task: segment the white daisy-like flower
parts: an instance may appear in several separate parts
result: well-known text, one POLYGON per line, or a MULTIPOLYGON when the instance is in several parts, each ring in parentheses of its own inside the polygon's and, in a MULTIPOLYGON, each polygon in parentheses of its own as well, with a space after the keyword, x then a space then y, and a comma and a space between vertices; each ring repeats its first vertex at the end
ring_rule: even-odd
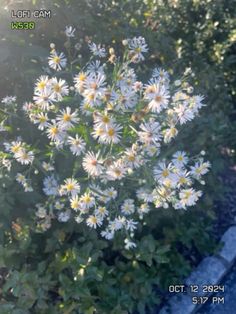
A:
POLYGON ((180 167, 181 167, 187 164, 188 162, 188 157, 187 157, 185 152, 181 151, 177 151, 173 156, 173 157, 172 161, 175 166, 180 167))
POLYGON ((105 48, 103 48, 100 44, 96 45, 95 43, 90 43, 89 46, 90 51, 91 51, 94 56, 98 56, 98 57, 102 58, 106 56, 106 52, 105 48))
POLYGON ((165 143, 169 143, 171 140, 172 139, 176 137, 178 133, 178 131, 174 125, 170 126, 169 128, 165 129, 163 133, 164 135, 164 141, 165 143))
POLYGON ((64 212, 60 212, 58 215, 58 221, 61 222, 67 222, 70 218, 71 214, 70 210, 68 210, 64 212))
POLYGON ((196 162, 194 166, 191 166, 191 172, 190 170, 191 175, 195 176, 194 177, 199 179, 202 175, 204 175, 208 172, 211 165, 210 164, 207 160, 207 162, 204 162, 202 158, 197 162, 196 162))
POLYGON ((187 102, 182 103, 184 104, 179 104, 175 107, 174 108, 174 112, 177 114, 178 118, 179 121, 181 125, 187 123, 185 122, 191 121, 194 117, 194 113, 193 109, 190 108, 187 102))
POLYGON ((65 68, 67 63, 67 59, 65 57, 64 53, 61 52, 59 55, 55 50, 52 50, 49 59, 48 57, 49 62, 48 60, 49 67, 50 67, 55 70, 58 71, 62 70, 62 68, 65 68))
POLYGON ((121 125, 116 124, 112 123, 114 124, 110 124, 100 137, 101 142, 107 144, 113 143, 116 144, 120 142, 121 137, 120 132, 122 129, 121 125))
POLYGON ((91 215, 87 218, 86 222, 89 227, 96 229, 98 225, 99 228, 102 224, 102 220, 101 217, 93 215, 91 215))
POLYGON ((84 90, 85 86, 85 83, 87 79, 88 75, 89 74, 85 72, 81 72, 74 77, 75 88, 78 93, 82 94, 84 90))
POLYGON ((178 171, 176 175, 176 183, 178 187, 180 187, 184 185, 186 185, 190 186, 192 183, 192 181, 190 177, 190 172, 186 171, 188 170, 182 170, 182 169, 178 171))
POLYGON ((25 175, 21 174, 22 173, 17 173, 16 176, 16 181, 21 184, 23 184, 27 181, 25 175))
POLYGON ((58 183, 54 176, 55 175, 50 175, 52 176, 47 176, 43 181, 43 186, 44 184, 43 190, 45 194, 49 196, 50 195, 57 195, 58 193, 58 187, 59 189, 58 183))
POLYGON ((131 232, 135 230, 137 227, 138 222, 137 222, 132 219, 128 219, 126 220, 126 224, 125 226, 126 230, 131 231, 131 232))
POLYGON ((147 86, 145 92, 145 99, 149 100, 148 107, 152 112, 159 113, 168 106, 170 96, 165 86, 158 83, 155 83, 155 84, 147 86))
POLYGON ((71 26, 66 26, 65 33, 67 37, 72 38, 70 37, 75 37, 74 32, 75 34, 76 29, 71 26))
POLYGON ((44 161, 43 163, 42 161, 42 166, 44 170, 49 171, 53 171, 54 170, 54 166, 50 163, 48 163, 44 161))
POLYGON ((42 110, 47 111, 50 109, 50 105, 52 105, 52 103, 56 101, 56 99, 54 95, 52 93, 51 88, 46 88, 42 91, 35 91, 33 98, 35 102, 42 110))
POLYGON ((150 211, 150 207, 149 207, 148 203, 144 203, 140 205, 137 210, 140 215, 142 216, 144 214, 148 213, 150 211))
POLYGON ((80 186, 77 180, 73 178, 68 178, 64 180, 64 184, 62 185, 61 186, 59 190, 60 195, 66 195, 71 194, 69 195, 74 196, 78 194, 79 194, 80 190, 80 186))
POLYGON ((51 120, 51 123, 47 125, 46 131, 47 135, 50 140, 55 141, 61 142, 63 141, 65 137, 65 133, 61 126, 55 120, 51 120))
POLYGON ((17 161, 24 165, 27 165, 32 163, 34 159, 34 153, 31 151, 27 151, 25 148, 21 148, 16 154, 15 152, 15 157, 17 161))
POLYGON ((40 76, 37 80, 35 84, 35 92, 39 92, 40 93, 44 91, 45 89, 49 89, 51 86, 49 77, 45 75, 41 75, 43 76, 40 76))
POLYGON ((70 149, 72 153, 76 156, 80 156, 85 150, 86 145, 83 139, 77 134, 73 137, 69 136, 67 141, 70 146, 70 149))
POLYGON ((107 179, 112 181, 115 180, 120 180, 126 175, 127 171, 127 167, 121 159, 120 159, 116 161, 109 166, 106 172, 106 177, 107 179))
POLYGON ((70 205, 73 210, 78 211, 81 207, 81 203, 79 198, 77 194, 73 196, 70 198, 70 205))
POLYGON ((34 116, 33 123, 38 124, 38 129, 40 130, 44 130, 48 125, 48 119, 49 121, 47 113, 41 112, 39 113, 38 113, 34 116))
POLYGON ((74 126, 73 125, 73 124, 78 123, 79 120, 77 111, 71 112, 71 107, 68 107, 67 105, 66 109, 64 109, 60 111, 60 115, 57 116, 56 120, 58 121, 58 125, 62 130, 66 130, 74 126))
POLYGON ((144 38, 140 36, 141 37, 135 37, 131 39, 128 39, 128 46, 130 51, 133 55, 133 56, 132 60, 135 62, 143 61, 144 59, 143 53, 146 53, 148 50, 148 48, 144 38))
POLYGON ((157 144, 161 139, 162 138, 161 129, 159 122, 155 121, 154 119, 150 118, 148 122, 142 123, 140 126, 141 131, 138 131, 139 138, 141 142, 148 145, 153 144, 157 144))
POLYGON ((97 61, 94 61, 88 64, 90 65, 87 66, 87 70, 90 74, 93 73, 99 73, 104 74, 104 70, 105 64, 101 64, 100 60, 95 60, 97 61))
POLYGON ((155 180, 158 181, 162 182, 167 179, 170 179, 172 174, 173 167, 172 163, 169 163, 167 166, 166 162, 163 161, 158 163, 157 167, 155 167, 153 171, 155 180))
POLYGON ((80 198, 81 207, 84 209, 88 209, 94 206, 95 204, 95 199, 90 192, 83 194, 80 198))
POLYGON ((0 101, 6 105, 8 105, 12 104, 16 102, 16 96, 7 96, 5 97, 0 101))
POLYGON ((102 206, 98 206, 100 207, 96 208, 95 213, 96 216, 101 217, 101 219, 102 219, 107 216, 108 216, 109 213, 107 209, 105 208, 107 207, 102 206))
POLYGON ((58 80, 58 79, 54 77, 50 81, 52 92, 53 97, 55 97, 57 101, 60 101, 64 98, 63 97, 68 95, 69 93, 69 88, 65 80, 61 79, 58 80))
POLYGON ((136 248, 138 246, 134 243, 136 242, 131 241, 130 239, 126 238, 124 241, 125 245, 125 249, 129 250, 130 249, 136 248))
POLYGON ((134 201, 133 199, 126 199, 122 205, 121 208, 121 212, 125 215, 129 215, 135 212, 135 208, 134 201))
POLYGON ((101 236, 108 240, 110 240, 114 238, 114 231, 111 231, 108 227, 107 229, 102 231, 101 234, 101 236))
POLYGON ((161 68, 154 68, 153 72, 152 73, 153 78, 155 78, 161 81, 161 82, 165 82, 169 83, 169 77, 170 77, 168 72, 161 68))
POLYGON ((179 192, 180 202, 180 203, 184 209, 187 206, 191 206, 195 205, 198 199, 202 196, 202 192, 200 191, 196 191, 192 188, 188 189, 184 189, 179 192))
POLYGON ((103 161, 100 159, 99 158, 100 153, 99 152, 96 154, 92 152, 87 152, 84 158, 82 163, 83 167, 87 173, 91 176, 100 176, 103 171, 103 164, 102 166, 103 161))
POLYGON ((127 166, 132 168, 136 168, 140 167, 143 163, 143 160, 141 155, 137 153, 139 152, 132 147, 131 148, 127 148, 124 152, 124 161, 126 162, 127 166))

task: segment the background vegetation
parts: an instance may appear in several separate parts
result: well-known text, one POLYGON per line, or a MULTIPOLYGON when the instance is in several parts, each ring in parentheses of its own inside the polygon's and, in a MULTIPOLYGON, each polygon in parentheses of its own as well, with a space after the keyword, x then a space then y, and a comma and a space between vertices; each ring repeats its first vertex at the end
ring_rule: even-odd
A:
MULTIPOLYGON (((54 223, 50 230, 42 234, 35 233, 30 208, 42 196, 35 193, 30 197, 22 193, 11 177, 0 177, 0 240, 1 293, 0 312, 17 314, 24 313, 64 313, 97 314, 143 313, 163 302, 169 284, 180 283, 201 258, 215 249, 212 228, 216 214, 212 206, 226 190, 218 177, 230 163, 235 162, 235 147, 236 51, 236 6, 234 0, 168 0, 123 0, 37 1, 1 1, 0 58, 0 96, 17 95, 19 107, 27 100, 31 99, 34 81, 43 71, 51 42, 55 43, 59 50, 66 51, 64 30, 66 25, 76 26, 78 54, 82 60, 86 60, 88 51, 87 45, 88 39, 119 49, 121 40, 136 35, 145 37, 150 49, 147 65, 140 75, 145 79, 150 68, 159 65, 177 77, 188 67, 192 68, 194 75, 190 78, 198 93, 206 95, 207 106, 201 112, 201 116, 183 131, 175 142, 175 146, 193 153, 205 150, 212 165, 212 172, 207 178, 204 197, 198 207, 184 213, 171 210, 152 212, 148 216, 146 225, 138 232, 139 244, 137 250, 132 253, 125 252, 118 240, 111 245, 97 237, 96 232, 88 232, 88 228, 78 229, 77 225, 54 223), (36 29, 32 31, 10 31, 10 11, 18 8, 44 8, 52 10, 54 16, 50 19, 40 19, 36 21, 36 29)), ((26 137, 30 133, 23 120, 19 127, 25 127, 26 137)), ((38 135, 30 127, 32 137, 38 135)))

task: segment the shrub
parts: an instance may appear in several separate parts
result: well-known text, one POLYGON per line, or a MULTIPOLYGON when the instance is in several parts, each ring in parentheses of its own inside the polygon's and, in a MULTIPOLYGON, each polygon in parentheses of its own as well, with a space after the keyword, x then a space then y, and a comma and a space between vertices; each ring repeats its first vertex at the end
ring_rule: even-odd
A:
MULTIPOLYGON (((187 80, 192 71, 188 68, 182 77, 173 80, 167 72, 159 68, 151 69, 151 78, 146 84, 138 80, 135 67, 142 71, 141 62, 149 49, 143 37, 123 40, 124 54, 120 57, 114 48, 107 50, 100 44, 90 43, 89 48, 93 56, 85 66, 74 59, 72 45, 67 45, 68 56, 58 52, 54 44, 50 44, 51 50, 45 74, 36 80, 33 101, 24 103, 23 108, 26 117, 22 114, 14 96, 5 97, 2 101, 1 115, 2 119, 1 130, 5 137, 1 150, 2 232, 1 264, 7 269, 8 275, 2 291, 3 301, 0 307, 1 312, 22 313, 30 312, 41 313, 130 313, 135 310, 144 313, 146 305, 151 308, 160 301, 161 292, 170 284, 181 280, 198 260, 198 253, 204 254, 214 249, 214 243, 209 243, 209 211, 198 210, 188 213, 187 208, 196 204, 202 193, 198 188, 205 183, 202 176, 208 172, 210 164, 203 160, 204 151, 191 157, 184 151, 174 151, 174 146, 168 150, 168 143, 173 144, 181 126, 194 119, 203 105, 203 96, 193 94, 193 88, 187 80), (159 290, 159 298, 153 288, 155 284, 159 290)), ((67 27, 66 32, 68 43, 73 41, 74 29, 67 27)))

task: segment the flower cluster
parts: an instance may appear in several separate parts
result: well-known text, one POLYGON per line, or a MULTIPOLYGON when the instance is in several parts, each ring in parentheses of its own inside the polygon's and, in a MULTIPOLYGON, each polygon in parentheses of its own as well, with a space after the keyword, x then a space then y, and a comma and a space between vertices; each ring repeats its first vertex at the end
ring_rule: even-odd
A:
MULTIPOLYGON (((68 82, 62 78, 58 78, 58 70, 66 71, 67 61, 64 54, 56 51, 53 44, 48 64, 50 68, 56 71, 57 75, 50 77, 46 75, 40 76, 35 84, 33 101, 24 104, 23 109, 30 120, 41 131, 46 142, 45 151, 35 147, 31 148, 20 139, 4 143, 4 160, 11 163, 14 159, 25 167, 22 172, 30 170, 26 167, 32 165, 45 176, 39 186, 45 197, 45 203, 36 204, 37 225, 44 230, 50 227, 52 218, 64 223, 73 218, 78 223, 86 223, 89 228, 97 229, 103 237, 109 240, 113 239, 117 231, 123 233, 125 249, 136 247, 133 237, 138 224, 151 209, 172 207, 177 210, 184 209, 194 205, 202 195, 202 191, 193 187, 195 183, 205 184, 201 177, 209 171, 210 163, 203 160, 203 154, 190 158, 185 151, 178 151, 170 157, 164 147, 177 136, 180 126, 192 120, 203 106, 203 96, 193 94, 193 88, 187 82, 185 77, 172 83, 170 76, 164 69, 155 68, 148 82, 143 83, 139 80, 135 71, 135 64, 143 61, 148 48, 144 38, 137 37, 122 41, 125 48, 123 59, 117 56, 113 47, 108 52, 101 44, 90 43, 89 48, 94 58, 74 76, 73 82, 68 82), (68 175, 63 174, 57 163, 57 157, 60 153, 64 155, 65 161, 63 166, 68 175), (39 156, 35 157, 34 149, 39 156), (108 59, 102 63, 103 57, 108 59)), ((29 192, 33 190, 24 174, 18 172, 15 179, 29 192)), ((74 28, 66 27, 66 37, 74 37, 74 28)))

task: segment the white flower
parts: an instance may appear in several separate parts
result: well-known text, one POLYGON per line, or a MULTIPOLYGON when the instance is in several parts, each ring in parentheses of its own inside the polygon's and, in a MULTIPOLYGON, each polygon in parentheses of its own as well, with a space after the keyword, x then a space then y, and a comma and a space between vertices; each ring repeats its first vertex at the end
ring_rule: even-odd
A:
POLYGON ((88 209, 94 206, 95 204, 95 198, 90 194, 92 193, 87 192, 89 193, 86 193, 80 197, 81 208, 86 209, 88 209))
POLYGON ((165 82, 169 83, 169 73, 163 69, 161 68, 156 68, 154 69, 152 74, 153 78, 155 78, 161 81, 161 82, 165 82))
POLYGON ((31 164, 32 163, 34 159, 34 155, 32 151, 28 151, 24 148, 21 148, 15 155, 16 160, 22 164, 25 165, 31 164))
POLYGON ((202 157, 198 162, 196 162, 194 166, 191 166, 191 170, 190 173, 195 177, 199 179, 200 177, 201 176, 205 174, 209 171, 210 165, 211 164, 207 161, 208 162, 203 162, 203 161, 202 157))
POLYGON ((99 176, 102 172, 103 170, 102 161, 103 160, 99 159, 99 152, 96 154, 95 154, 92 152, 88 152, 83 159, 82 165, 86 172, 91 176, 99 176))
POLYGON ((43 181, 44 186, 43 189, 44 193, 49 196, 50 195, 57 195, 58 193, 58 183, 54 176, 55 175, 50 175, 52 176, 47 176, 43 181))
POLYGON ((71 108, 67 106, 66 109, 61 110, 60 112, 61 114, 57 116, 56 120, 58 121, 58 125, 62 130, 66 130, 72 127, 74 123, 78 123, 79 119, 77 113, 77 111, 71 112, 71 108))
POLYGON ((90 43, 89 46, 90 51, 91 51, 94 56, 97 56, 101 58, 106 56, 106 53, 105 48, 101 47, 101 45, 100 44, 96 45, 95 43, 90 43))
POLYGON ((49 60, 48 63, 51 68, 57 71, 59 71, 63 68, 65 68, 67 63, 67 59, 65 57, 64 53, 62 53, 58 54, 55 50, 52 50, 49 58, 47 59, 49 60))
POLYGON ((44 130, 48 125, 48 119, 49 121, 47 113, 40 112, 35 115, 33 119, 33 123, 38 124, 38 129, 40 130, 44 130))
POLYGON ((188 189, 184 189, 180 191, 179 195, 180 199, 180 203, 184 209, 187 206, 192 206, 196 204, 197 200, 201 197, 202 193, 201 191, 196 191, 192 188, 188 189))
POLYGON ((115 124, 110 124, 107 128, 102 134, 100 137, 100 138, 103 144, 104 143, 108 144, 112 143, 116 144, 120 142, 121 135, 118 133, 120 132, 122 128, 121 125, 115 124))
POLYGON ((37 79, 37 80, 35 84, 35 92, 39 92, 40 93, 44 91, 45 89, 49 89, 51 86, 50 81, 48 76, 43 75, 41 76, 37 79))
POLYGON ((96 229, 98 225, 100 227, 102 225, 102 221, 101 217, 93 215, 91 215, 87 218, 86 222, 89 227, 96 229))
POLYGON ((188 160, 188 157, 187 157, 185 152, 177 151, 173 156, 173 157, 172 161, 175 166, 180 167, 181 167, 187 164, 188 160))
POLYGON ((124 241, 125 245, 125 249, 129 250, 130 249, 136 248, 137 245, 129 239, 127 237, 124 241))
POLYGON ((58 215, 58 221, 61 222, 67 222, 70 218, 71 214, 70 210, 68 210, 64 212, 60 212, 58 215))
POLYGON ((165 162, 159 162, 157 166, 157 167, 154 168, 154 172, 153 170, 155 180, 158 181, 163 182, 163 180, 168 179, 170 179, 172 174, 173 166, 170 162, 167 166, 165 162))
POLYGON ((17 173, 16 177, 16 181, 19 183, 23 184, 26 183, 26 178, 23 174, 19 173, 17 173))
POLYGON ((148 107, 152 112, 159 113, 163 110, 161 109, 167 108, 170 96, 169 95, 168 91, 165 86, 160 84, 160 83, 157 82, 151 85, 147 85, 146 88, 145 92, 145 96, 144 98, 150 101, 148 105, 148 107))
POLYGON ((124 161, 126 162, 127 166, 133 168, 137 168, 141 166, 143 162, 141 155, 132 147, 131 148, 127 148, 124 153, 124 161))
POLYGON ((42 168, 43 166, 44 170, 49 171, 53 171, 54 170, 54 166, 50 163, 44 162, 42 162, 42 168))
POLYGON ((127 219, 126 222, 126 230, 130 231, 134 231, 137 227, 138 222, 137 222, 132 219, 127 219))
POLYGON ((16 96, 8 96, 4 97, 1 101, 3 103, 7 105, 9 105, 16 102, 16 96))
POLYGON ((184 102, 183 104, 180 104, 174 108, 175 113, 177 114, 179 121, 181 125, 187 122, 187 121, 191 121, 194 117, 194 111, 189 107, 188 103, 184 102))
POLYGON ((114 238, 114 231, 112 231, 108 229, 105 230, 104 229, 101 233, 101 236, 108 240, 110 240, 114 238))
POLYGON ((80 186, 77 180, 73 178, 69 178, 64 180, 64 185, 61 185, 60 189, 59 191, 60 195, 64 195, 69 194, 73 196, 74 196, 80 192, 80 186))
POLYGON ((107 209, 105 209, 107 208, 103 206, 99 206, 95 211, 95 215, 99 217, 101 217, 101 219, 102 219, 107 216, 108 216, 109 213, 107 209))
POLYGON ((150 118, 148 122, 142 123, 140 126, 141 131, 138 132, 139 138, 141 142, 146 144, 148 145, 152 144, 156 144, 160 141, 162 136, 160 132, 160 125, 158 121, 157 123, 154 119, 150 118))
POLYGON ((70 136, 68 137, 68 141, 67 141, 70 146, 70 149, 72 153, 76 156, 80 156, 85 150, 85 145, 86 145, 83 139, 77 134, 76 133, 75 138, 74 138, 70 136))
POLYGON ((69 89, 67 84, 66 81, 61 79, 57 80, 57 78, 53 77, 50 81, 52 93, 52 96, 56 98, 57 101, 61 101, 63 98, 65 96, 69 94, 69 89))
POLYGON ((72 209, 76 211, 80 209, 81 205, 78 195, 77 194, 75 195, 70 198, 70 205, 72 209))
POLYGON ((70 38, 71 37, 75 37, 74 33, 76 29, 71 26, 66 26, 65 32, 66 36, 70 38))
POLYGON ((46 131, 48 138, 52 140, 52 141, 56 141, 61 142, 64 140, 65 136, 64 130, 62 129, 61 125, 60 125, 54 120, 52 120, 50 125, 48 123, 46 131))
POLYGON ((127 168, 122 160, 118 160, 109 166, 106 173, 106 176, 108 180, 120 180, 124 177, 127 172, 127 168))
POLYGON ((140 215, 142 215, 148 213, 150 211, 150 207, 149 207, 148 203, 144 203, 140 205, 137 210, 140 215))
POLYGON ((143 52, 144 53, 148 51, 148 48, 144 38, 140 36, 141 37, 135 37, 132 39, 128 39, 128 45, 129 49, 134 56, 133 55, 133 60, 134 62, 138 62, 144 60, 143 52))
POLYGON ((122 205, 121 208, 121 212, 125 215, 129 215, 133 213, 134 213, 135 209, 134 200, 132 199, 126 199, 122 205))
POLYGON ((87 70, 90 74, 95 73, 99 73, 104 74, 104 70, 105 64, 102 64, 102 66, 100 60, 95 60, 97 61, 94 61, 90 63, 89 64, 87 68, 87 70))
POLYGON ((42 110, 46 110, 45 111, 50 109, 50 105, 54 102, 56 101, 56 99, 54 95, 52 93, 51 88, 46 88, 42 91, 35 91, 35 94, 33 98, 36 104, 38 104, 42 110))

